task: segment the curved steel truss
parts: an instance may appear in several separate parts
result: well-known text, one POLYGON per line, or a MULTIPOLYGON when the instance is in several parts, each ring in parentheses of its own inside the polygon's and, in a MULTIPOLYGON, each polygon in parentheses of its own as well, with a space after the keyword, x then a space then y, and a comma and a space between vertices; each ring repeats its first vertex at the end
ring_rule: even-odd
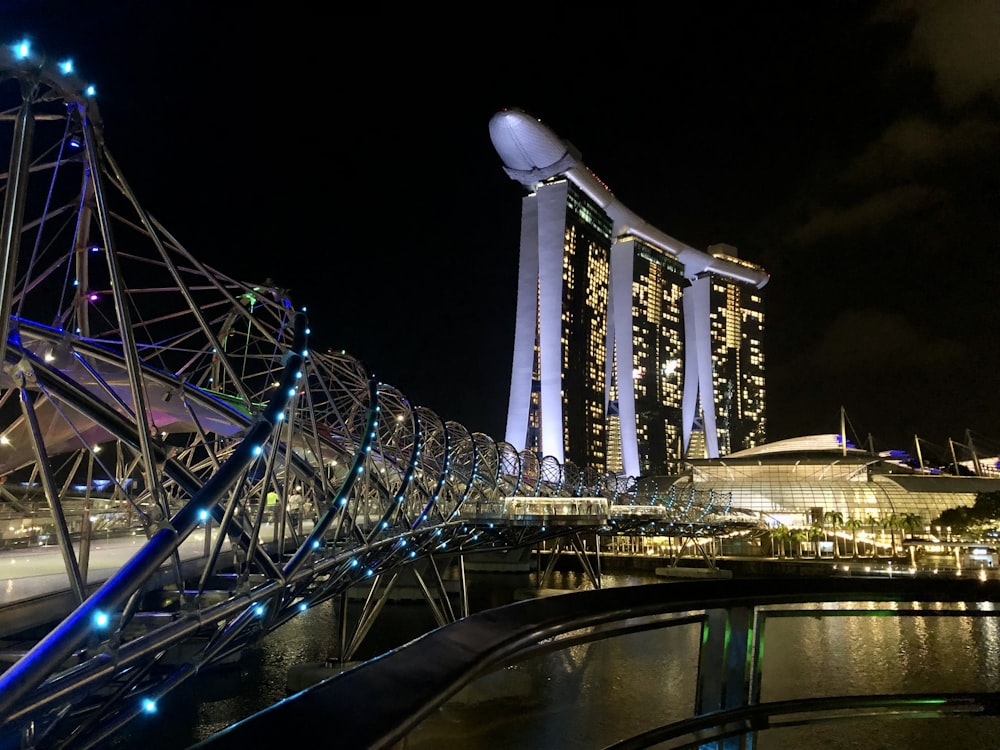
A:
POLYGON ((25 746, 93 746, 204 667, 226 658, 307 608, 391 571, 438 554, 524 545, 570 532, 640 528, 643 524, 725 525, 730 508, 713 498, 675 497, 673 488, 605 475, 525 453, 412 404, 398 389, 378 381, 350 354, 311 349, 305 310, 294 307, 284 289, 237 280, 197 260, 141 205, 104 143, 98 110, 79 80, 48 61, 0 50, 0 137, 10 150, 9 170, 2 174, 0 299, 0 415, 0 474, 37 488, 45 498, 75 604, 74 611, 0 676, 0 734, 25 746), (93 524, 140 530, 147 540, 115 575, 97 585, 87 579, 93 524), (511 498, 605 498, 608 514, 579 514, 563 526, 507 518, 497 509, 511 498), (180 664, 165 670, 166 654, 180 643, 197 643, 180 664), (196 535, 202 548, 194 567, 179 552, 196 535))

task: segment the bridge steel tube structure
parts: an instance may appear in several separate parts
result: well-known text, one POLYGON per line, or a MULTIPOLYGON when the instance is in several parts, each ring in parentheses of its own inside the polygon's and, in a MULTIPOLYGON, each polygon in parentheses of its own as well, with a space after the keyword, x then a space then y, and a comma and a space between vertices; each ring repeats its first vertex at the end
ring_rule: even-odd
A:
POLYGON ((717 533, 750 520, 710 497, 674 498, 673 489, 628 477, 605 476, 523 452, 411 403, 401 391, 375 379, 363 364, 344 352, 311 350, 305 314, 281 287, 236 279, 199 261, 141 205, 105 144, 99 108, 81 78, 29 49, 0 49, 0 149, 10 149, 10 169, 2 175, 3 328, 0 382, 0 474, 32 486, 41 468, 55 520, 62 518, 68 532, 57 535, 69 575, 77 571, 80 603, 0 676, 0 748, 93 747, 199 671, 230 657, 313 605, 343 595, 352 585, 371 589, 403 567, 482 551, 532 545, 585 532, 615 534, 644 527, 717 533), (103 582, 82 580, 80 561, 87 560, 89 537, 70 499, 80 465, 87 468, 86 498, 91 498, 90 470, 107 484, 110 522, 146 535, 146 542, 119 572, 103 582), (604 498, 606 511, 553 525, 527 516, 512 522, 503 500, 511 498, 604 498), (206 534, 206 553, 194 575, 182 568, 178 548, 196 529, 206 534), (287 512, 291 494, 299 493, 313 505, 316 520, 307 526, 287 512), (157 582, 166 571, 175 585, 166 593, 157 582), (273 491, 280 500, 269 510, 266 497, 273 491))

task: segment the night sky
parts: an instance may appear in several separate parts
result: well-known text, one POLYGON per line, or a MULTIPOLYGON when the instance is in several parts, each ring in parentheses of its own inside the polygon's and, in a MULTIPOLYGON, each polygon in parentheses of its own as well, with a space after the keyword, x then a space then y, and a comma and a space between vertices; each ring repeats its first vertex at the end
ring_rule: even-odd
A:
POLYGON ((0 5, 0 26, 11 43, 27 33, 47 55, 74 58, 79 73, 96 83, 107 143, 143 205, 195 255, 222 271, 250 282, 273 279, 309 310, 315 348, 346 349, 417 404, 502 440, 513 342, 521 188, 507 177, 487 135, 489 118, 502 107, 523 107, 580 150, 585 161, 629 209, 694 248, 725 241, 772 274, 765 291, 769 440, 838 430, 843 405, 852 439, 912 451, 914 434, 925 440, 924 454, 971 433, 983 450, 1000 447, 997 334, 1000 329, 1000 5, 994 0, 934 2, 709 2, 660 4, 656 15, 518 16, 515 7, 493 6, 465 15, 330 16, 329 5, 300 3, 100 2, 7 1, 0 5))

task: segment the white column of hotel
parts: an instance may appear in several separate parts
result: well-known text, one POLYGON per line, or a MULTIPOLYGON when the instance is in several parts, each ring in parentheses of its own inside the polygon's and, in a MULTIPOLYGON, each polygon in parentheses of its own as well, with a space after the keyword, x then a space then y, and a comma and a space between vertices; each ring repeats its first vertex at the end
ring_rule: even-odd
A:
POLYGON ((611 251, 609 314, 612 318, 610 327, 615 347, 608 346, 608 354, 614 353, 617 376, 617 388, 623 471, 626 476, 636 477, 640 475, 636 430, 635 390, 633 376, 632 289, 635 240, 615 243, 611 251))
POLYGON ((707 455, 711 458, 719 457, 715 410, 710 327, 710 302, 711 278, 708 274, 692 280, 691 286, 685 290, 682 300, 684 314, 685 342, 683 402, 682 406, 684 453, 690 446, 691 430, 696 414, 699 392, 701 396, 707 455))
POLYGON ((566 180, 554 184, 541 186, 537 192, 538 197, 539 307, 540 379, 542 454, 554 457, 560 464, 564 462, 565 427, 563 417, 562 378, 562 282, 565 241, 567 204, 569 184, 566 180))
POLYGON ((522 200, 521 232, 512 374, 505 440, 519 451, 525 449, 530 404, 537 315, 539 269, 538 247, 537 202, 535 195, 527 195, 522 200))

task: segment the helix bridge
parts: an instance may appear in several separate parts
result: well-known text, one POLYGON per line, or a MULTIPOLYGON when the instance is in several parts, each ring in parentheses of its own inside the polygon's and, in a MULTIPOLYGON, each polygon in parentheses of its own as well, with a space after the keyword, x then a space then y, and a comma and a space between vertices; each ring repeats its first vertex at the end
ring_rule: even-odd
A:
POLYGON ((70 65, 35 56, 26 45, 0 50, 0 137, 11 153, 3 178, 0 386, 0 475, 24 480, 42 491, 73 604, 59 622, 31 641, 0 676, 0 747, 93 747, 203 670, 235 655, 308 608, 357 588, 383 592, 406 569, 423 570, 421 583, 440 587, 444 561, 590 534, 713 533, 756 522, 729 507, 727 498, 674 489, 671 482, 618 477, 522 451, 414 404, 396 387, 379 381, 349 353, 314 349, 306 310, 275 284, 240 281, 198 260, 142 205, 106 146, 97 102, 70 65), (96 582, 87 576, 92 511, 98 502, 115 507, 121 523, 141 530, 142 542, 115 574, 96 582), (307 521, 284 510, 292 493, 307 499, 312 511, 307 521), (180 553, 194 538, 200 553, 193 558, 180 553), (94 488, 99 477, 107 489, 99 498, 94 488))

